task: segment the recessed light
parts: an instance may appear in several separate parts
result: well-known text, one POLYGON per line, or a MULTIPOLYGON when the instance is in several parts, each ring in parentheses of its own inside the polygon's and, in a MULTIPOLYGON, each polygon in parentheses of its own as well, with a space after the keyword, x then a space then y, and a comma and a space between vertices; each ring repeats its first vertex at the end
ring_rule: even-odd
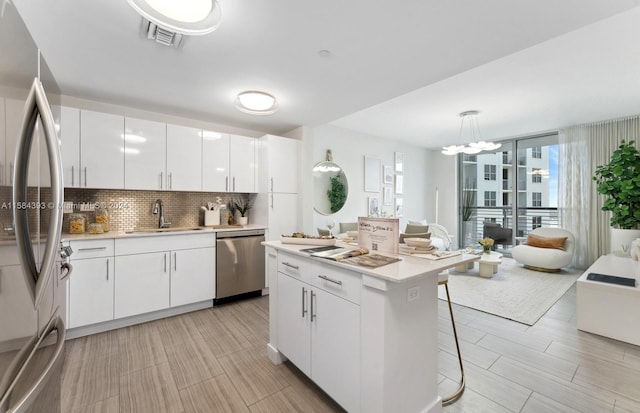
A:
POLYGON ((318 51, 318 55, 321 57, 330 57, 332 55, 331 51, 324 49, 318 51))
POLYGON ((245 91, 238 94, 235 101, 235 105, 237 109, 245 113, 256 115, 267 115, 275 113, 278 109, 278 104, 276 98, 272 95, 265 92, 257 91, 245 91))
POLYGON ((213 32, 219 25, 221 18, 221 8, 217 0, 127 0, 130 5, 140 14, 148 20, 166 29, 187 35, 203 35, 213 32))

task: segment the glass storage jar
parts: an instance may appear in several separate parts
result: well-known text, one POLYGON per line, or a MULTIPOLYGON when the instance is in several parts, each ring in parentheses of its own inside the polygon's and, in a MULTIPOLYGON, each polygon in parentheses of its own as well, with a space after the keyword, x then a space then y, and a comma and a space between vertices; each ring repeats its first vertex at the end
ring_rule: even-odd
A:
POLYGON ((85 232, 85 218, 84 214, 72 213, 69 218, 69 234, 79 234, 85 232))
POLYGON ((97 208, 95 211, 95 219, 96 223, 101 224, 103 228, 103 232, 109 232, 110 226, 110 222, 108 210, 105 208, 97 208))
POLYGON ((91 223, 93 224, 89 224, 88 229, 89 234, 101 234, 104 232, 103 227, 104 226, 100 223, 91 223))

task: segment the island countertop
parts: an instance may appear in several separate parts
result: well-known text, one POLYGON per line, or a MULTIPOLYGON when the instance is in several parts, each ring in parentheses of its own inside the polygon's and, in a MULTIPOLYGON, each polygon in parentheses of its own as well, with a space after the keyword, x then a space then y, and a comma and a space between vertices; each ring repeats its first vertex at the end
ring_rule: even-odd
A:
MULTIPOLYGON (((401 254, 396 256, 389 254, 379 254, 382 255, 396 257, 400 259, 400 261, 392 263, 375 268, 366 267, 352 264, 346 262, 336 261, 324 258, 313 257, 308 253, 302 250, 315 247, 313 245, 285 244, 279 241, 270 241, 262 243, 267 247, 275 248, 280 251, 308 258, 364 274, 387 281, 400 283, 412 280, 430 274, 437 274, 444 270, 455 267, 460 264, 475 261, 479 259, 478 255, 466 254, 462 254, 451 257, 434 260, 406 255, 401 254)), ((351 247, 349 245, 337 243, 337 246, 351 247)))

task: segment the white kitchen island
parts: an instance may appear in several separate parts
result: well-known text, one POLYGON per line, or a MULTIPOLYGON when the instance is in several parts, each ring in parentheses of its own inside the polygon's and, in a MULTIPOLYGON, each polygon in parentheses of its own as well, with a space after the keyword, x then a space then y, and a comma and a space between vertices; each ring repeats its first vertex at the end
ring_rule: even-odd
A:
POLYGON ((446 259, 431 260, 401 255, 401 261, 373 269, 314 257, 301 250, 312 246, 285 244, 275 241, 263 243, 266 247, 270 295, 270 340, 267 353, 274 363, 283 363, 287 358, 349 412, 441 412, 441 399, 438 393, 437 371, 438 335, 437 290, 438 274, 443 270, 479 259, 474 255, 461 255, 446 259))

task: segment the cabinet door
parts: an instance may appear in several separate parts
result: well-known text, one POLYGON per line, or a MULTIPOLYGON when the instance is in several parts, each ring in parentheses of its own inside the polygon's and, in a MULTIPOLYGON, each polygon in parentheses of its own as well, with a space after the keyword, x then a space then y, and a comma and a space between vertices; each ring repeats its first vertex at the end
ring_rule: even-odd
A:
POLYGON ((124 116, 81 110, 81 130, 80 134, 81 144, 81 187, 95 188, 118 189, 124 188, 124 116))
POLYGON ((7 152, 6 143, 6 129, 5 106, 5 99, 0 97, 0 186, 6 186, 11 185, 10 181, 8 177, 9 173, 8 174, 9 157, 7 152))
POLYGON ((173 251, 171 257, 171 307, 183 305, 208 300, 212 300, 215 296, 215 248, 205 248, 173 251))
POLYGON ((168 179, 166 175, 166 124, 162 123, 132 118, 125 118, 124 154, 125 158, 125 189, 155 190, 162 189, 168 189, 167 185, 168 179))
POLYGON ((230 165, 231 173, 230 192, 246 193, 255 192, 255 173, 256 169, 255 154, 255 139, 237 135, 230 135, 230 165))
POLYGON ((168 189, 175 190, 181 190, 198 191, 202 190, 202 130, 200 129, 167 124, 167 161, 168 189))
POLYGON ((76 108, 64 107, 60 107, 60 118, 59 120, 60 130, 59 134, 61 143, 61 153, 63 165, 64 187, 80 187, 80 110, 76 108))
POLYGON ((311 349, 309 319, 309 315, 310 286, 281 273, 278 273, 277 298, 278 341, 277 346, 279 351, 308 376, 311 376, 311 349))
POLYGON ((269 240, 279 240, 282 234, 291 234, 299 230, 298 221, 298 194, 269 193, 268 195, 269 209, 268 220, 269 240))
POLYGON ((154 253, 120 256, 115 256, 115 263, 117 270, 117 277, 115 285, 115 319, 164 309, 169 307, 170 283, 170 252, 158 252, 154 253))
POLYGON ((0 327, 0 343, 13 339, 33 336, 37 330, 37 313, 34 309, 22 273, 22 267, 17 265, 15 266, 6 266, 0 267, 0 327))
POLYGON ((208 192, 227 192, 231 190, 230 188, 229 153, 229 135, 208 131, 203 131, 202 168, 202 190, 208 192))
POLYGON ((314 287, 313 292, 315 296, 310 304, 310 310, 313 314, 313 320, 311 324, 311 339, 312 347, 311 364, 312 368, 310 377, 317 384, 344 408, 348 411, 360 411, 360 307, 348 301, 314 287))
POLYGON ((268 192, 294 193, 298 193, 298 164, 299 160, 298 147, 299 141, 292 139, 284 138, 276 136, 269 136, 268 143, 268 168, 269 174, 268 192))
POLYGON ((11 185, 11 181, 14 167, 14 159, 18 136, 21 126, 23 115, 25 102, 20 100, 12 99, 5 99, 5 141, 5 163, 3 182, 4 185, 11 185))
POLYGON ((114 319, 114 261, 113 257, 73 260, 73 274, 69 279, 69 328, 93 324, 114 319))

